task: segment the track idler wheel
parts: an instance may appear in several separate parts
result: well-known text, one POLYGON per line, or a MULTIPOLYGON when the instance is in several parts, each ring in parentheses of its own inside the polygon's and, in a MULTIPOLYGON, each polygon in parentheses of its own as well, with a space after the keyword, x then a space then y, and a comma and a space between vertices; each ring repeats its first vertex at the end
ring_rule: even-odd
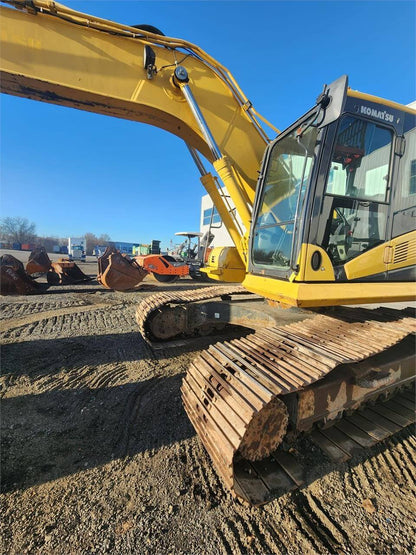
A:
POLYGON ((270 455, 280 444, 286 434, 289 417, 285 403, 280 398, 273 398, 265 407, 255 414, 248 424, 239 448, 239 453, 246 459, 253 461, 260 460, 270 455))
POLYGON ((158 341, 170 340, 171 338, 186 332, 187 321, 186 320, 186 314, 182 307, 176 307, 169 310, 160 310, 155 312, 148 321, 148 328, 153 338, 157 338, 158 341))

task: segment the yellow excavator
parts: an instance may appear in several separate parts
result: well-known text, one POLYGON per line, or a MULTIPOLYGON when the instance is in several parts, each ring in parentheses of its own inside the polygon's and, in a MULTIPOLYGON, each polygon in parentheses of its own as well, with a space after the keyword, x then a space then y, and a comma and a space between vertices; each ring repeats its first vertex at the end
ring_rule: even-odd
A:
POLYGON ((200 48, 184 40, 166 37, 155 26, 126 26, 75 11, 47 0, 11 0, 1 11, 1 90, 5 93, 150 124, 173 133, 185 141, 201 175, 201 179, 236 246, 213 249, 203 270, 213 280, 230 283, 187 291, 170 291, 146 298, 138 307, 137 319, 141 333, 149 341, 163 341, 232 323, 255 331, 238 339, 213 344, 192 362, 182 384, 182 398, 187 413, 223 481, 235 496, 258 506, 279 492, 301 485, 303 472, 297 460, 280 446, 305 431, 333 460, 346 460, 359 448, 370 446, 414 421, 415 334, 416 324, 413 310, 352 306, 415 300, 416 266, 416 186, 414 170, 416 155, 416 112, 412 108, 349 89, 346 75, 325 86, 311 109, 281 133, 258 114, 227 69, 200 48), (205 169, 201 155, 212 165, 217 177, 205 169))

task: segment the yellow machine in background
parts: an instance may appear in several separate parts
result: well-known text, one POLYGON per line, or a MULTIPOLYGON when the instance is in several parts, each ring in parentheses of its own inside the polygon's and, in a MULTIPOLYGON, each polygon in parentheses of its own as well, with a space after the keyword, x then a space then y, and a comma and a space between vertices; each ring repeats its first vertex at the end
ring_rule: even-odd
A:
POLYGON ((258 330, 251 337, 213 345, 192 363, 182 386, 183 403, 227 488, 255 505, 267 501, 288 476, 299 485, 295 463, 276 449, 284 438, 309 430, 321 448, 342 461, 358 447, 368 445, 411 422, 412 394, 402 393, 387 405, 341 420, 342 416, 414 383, 414 344, 415 320, 411 311, 353 309, 340 305, 414 300, 415 296, 416 254, 414 161, 416 157, 416 112, 408 107, 349 89, 346 75, 326 86, 313 107, 281 133, 257 113, 226 68, 192 43, 162 35, 154 28, 129 27, 76 12, 55 2, 10 0, 15 9, 1 8, 1 92, 155 125, 185 140, 201 175, 201 179, 236 246, 213 250, 203 271, 214 280, 242 283, 148 297, 138 308, 137 321, 146 340, 164 340, 177 335, 198 332, 216 324, 235 323, 258 330), (278 310, 282 306, 307 308, 338 307, 328 310, 278 310), (217 176, 205 170, 201 155, 211 163, 217 176), (235 207, 230 207, 222 187, 226 189, 235 207), (270 140, 262 123, 278 138, 270 140), (331 431, 317 430, 332 424, 331 431), (234 296, 245 301, 234 303, 234 296))

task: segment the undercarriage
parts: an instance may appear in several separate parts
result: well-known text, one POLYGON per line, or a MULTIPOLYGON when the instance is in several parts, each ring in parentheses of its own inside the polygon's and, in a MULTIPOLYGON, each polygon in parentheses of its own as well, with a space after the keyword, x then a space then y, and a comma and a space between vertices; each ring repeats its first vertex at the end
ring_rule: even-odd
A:
POLYGON ((262 299, 251 296, 240 286, 218 286, 191 291, 171 292, 150 296, 139 305, 136 316, 142 334, 148 342, 169 340, 175 337, 206 332, 228 324, 250 327, 255 331, 238 339, 216 343, 198 355, 191 364, 183 381, 182 397, 186 412, 227 488, 237 497, 251 504, 258 505, 268 502, 276 493, 299 486, 302 482, 302 467, 284 447, 305 432, 332 459, 343 462, 360 448, 368 447, 414 422, 414 396, 415 362, 414 337, 416 322, 412 309, 398 310, 383 308, 373 309, 340 307, 313 311, 276 309, 267 305, 262 299))

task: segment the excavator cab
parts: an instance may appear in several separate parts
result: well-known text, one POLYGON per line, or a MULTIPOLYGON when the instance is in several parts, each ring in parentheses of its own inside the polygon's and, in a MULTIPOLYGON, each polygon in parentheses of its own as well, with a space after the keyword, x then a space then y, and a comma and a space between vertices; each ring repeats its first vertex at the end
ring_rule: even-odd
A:
POLYGON ((416 129, 415 113, 396 104, 371 97, 367 98, 337 86, 337 110, 331 110, 331 94, 323 102, 321 96, 316 106, 276 138, 266 150, 257 188, 250 239, 249 273, 244 282, 247 289, 269 299, 290 305, 304 306, 349 304, 388 299, 400 301, 407 292, 403 282, 414 281, 416 273, 416 235, 414 221, 416 198, 409 178, 411 162, 415 158, 414 145, 416 129))

